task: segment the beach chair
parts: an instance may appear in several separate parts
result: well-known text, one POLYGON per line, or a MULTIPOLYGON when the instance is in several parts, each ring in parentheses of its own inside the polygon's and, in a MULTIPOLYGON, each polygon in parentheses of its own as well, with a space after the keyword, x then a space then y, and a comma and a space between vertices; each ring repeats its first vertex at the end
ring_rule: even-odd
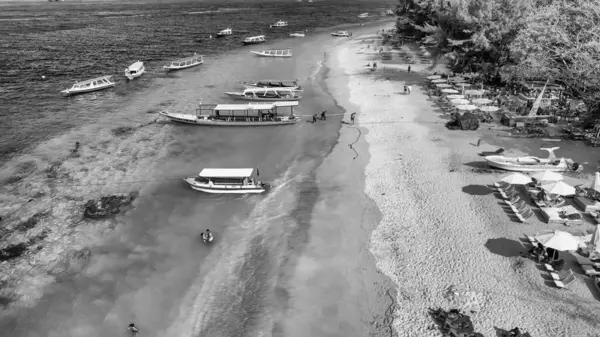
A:
POLYGON ((549 272, 551 277, 555 280, 561 280, 565 279, 569 276, 571 276, 574 274, 570 268, 569 270, 560 272, 552 271, 549 272))
POLYGON ((523 218, 525 218, 527 220, 531 219, 534 215, 533 211, 529 208, 527 207, 521 214, 523 218))
POLYGON ((515 213, 516 218, 522 223, 527 223, 528 221, 528 219, 523 217, 520 213, 515 213))
POLYGON ((591 265, 581 265, 582 269, 583 269, 585 274, 589 276, 600 276, 600 271, 599 271, 591 265))
POLYGON ((553 281, 556 287, 562 289, 567 287, 576 280, 575 276, 574 275, 570 275, 565 278, 566 279, 560 280, 554 280, 553 278, 553 281))
POLYGON ((556 271, 550 264, 546 263, 544 265, 545 269, 549 272, 556 272, 556 271))

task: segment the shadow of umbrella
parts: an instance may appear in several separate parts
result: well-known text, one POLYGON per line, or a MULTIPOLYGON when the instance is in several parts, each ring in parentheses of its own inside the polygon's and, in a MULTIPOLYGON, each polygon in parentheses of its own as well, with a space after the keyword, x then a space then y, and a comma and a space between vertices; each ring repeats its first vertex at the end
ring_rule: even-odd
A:
POLYGON ((492 193, 495 191, 484 185, 467 185, 462 188, 462 192, 472 195, 479 195, 477 196, 487 195, 492 193))
POLYGON ((513 257, 520 256, 525 253, 526 249, 520 242, 513 240, 505 238, 498 238, 496 239, 489 239, 485 245, 488 250, 493 253, 505 257, 513 257))

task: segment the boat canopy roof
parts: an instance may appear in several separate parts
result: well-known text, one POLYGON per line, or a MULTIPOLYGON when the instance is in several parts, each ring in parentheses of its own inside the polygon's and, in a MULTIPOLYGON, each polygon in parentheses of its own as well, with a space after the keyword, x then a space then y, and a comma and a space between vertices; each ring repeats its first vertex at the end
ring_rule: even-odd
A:
POLYGON ((200 177, 209 178, 242 178, 251 177, 254 170, 253 168, 224 169, 222 168, 204 168, 199 174, 200 177))
POLYGON ((263 38, 266 36, 264 35, 259 35, 257 36, 248 37, 245 39, 249 40, 247 39, 252 39, 263 38))
POLYGON ((251 103, 247 104, 219 104, 214 107, 214 110, 219 110, 219 111, 223 110, 228 111, 235 111, 258 110, 265 110, 272 109, 277 106, 273 103, 251 103))
POLYGON ((298 91, 293 88, 289 87, 252 87, 244 90, 244 92, 294 92, 298 91))
POLYGON ((96 81, 107 79, 107 80, 111 78, 113 76, 111 75, 106 75, 108 76, 103 76, 91 79, 78 82, 75 83, 75 85, 83 84, 91 82, 96 81))
POLYGON ((143 62, 139 61, 136 62, 130 65, 128 69, 133 70, 137 70, 141 68, 142 66, 143 68, 143 62))

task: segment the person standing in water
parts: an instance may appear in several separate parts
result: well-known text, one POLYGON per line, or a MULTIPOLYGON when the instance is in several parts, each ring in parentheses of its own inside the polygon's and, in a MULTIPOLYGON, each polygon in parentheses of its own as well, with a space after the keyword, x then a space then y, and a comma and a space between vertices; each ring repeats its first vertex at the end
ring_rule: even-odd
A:
POLYGON ((353 112, 350 117, 352 124, 354 124, 355 120, 356 112, 353 112))
POLYGON ((411 71, 411 67, 409 64, 408 69, 408 73, 412 72, 411 71))
POLYGON ((312 122, 313 124, 317 122, 317 114, 314 114, 312 120, 312 122))
POLYGON ((326 113, 327 111, 325 110, 321 112, 321 120, 326 120, 326 113))

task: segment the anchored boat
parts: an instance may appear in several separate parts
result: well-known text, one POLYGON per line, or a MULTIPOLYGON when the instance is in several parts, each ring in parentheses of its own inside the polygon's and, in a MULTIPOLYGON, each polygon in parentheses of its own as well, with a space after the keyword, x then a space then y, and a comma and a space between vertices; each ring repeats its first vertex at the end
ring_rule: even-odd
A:
POLYGON ((132 80, 136 78, 141 76, 145 71, 145 68, 143 62, 139 61, 137 61, 128 67, 125 71, 125 76, 130 80, 132 80))
POLYGON ((203 64, 203 56, 201 55, 197 55, 195 52, 194 55, 189 57, 184 58, 172 61, 168 66, 163 66, 163 67, 166 71, 179 70, 188 68, 196 66, 203 64))
POLYGON ((213 126, 261 126, 288 125, 296 123, 299 119, 293 114, 293 108, 298 105, 298 101, 290 101, 266 103, 232 104, 203 104, 201 99, 195 115, 162 111, 158 113, 176 122, 191 124, 213 126), (290 108, 290 113, 287 117, 280 114, 281 108, 290 108))
POLYGON ((222 37, 231 36, 232 34, 232 30, 231 28, 227 28, 223 30, 222 30, 216 34, 217 39, 218 38, 222 37))
POLYGON ((292 57, 292 54, 291 49, 276 49, 278 50, 273 50, 253 51, 249 51, 252 53, 258 56, 267 57, 292 57))
POLYGON ((241 82, 247 88, 286 88, 291 89, 295 91, 303 91, 302 85, 299 85, 298 80, 262 80, 254 82, 241 82))
POLYGON ((297 95, 295 90, 288 88, 248 88, 241 92, 225 92, 226 95, 233 97, 236 99, 252 101, 265 101, 269 102, 278 101, 296 101, 301 100, 302 96, 297 95))
MULTIPOLYGON (((257 194, 265 192, 268 187, 268 185, 254 178, 253 173, 255 169, 249 168, 234 169, 218 168, 205 168, 199 173, 197 177, 188 177, 183 180, 189 184, 192 189, 208 193, 245 194, 257 194)), ((258 175, 258 168, 257 171, 257 177, 258 175)))
POLYGON ((248 37, 241 42, 245 45, 249 45, 262 43, 266 42, 265 37, 264 35, 260 35, 258 36, 248 37))
POLYGON ((305 37, 305 32, 303 31, 295 31, 297 32, 290 33, 290 37, 305 37))
POLYGON ((270 28, 273 28, 286 27, 288 26, 288 22, 286 21, 280 20, 275 23, 276 24, 270 25, 270 28))
POLYGON ((117 84, 111 80, 112 76, 109 75, 75 83, 71 88, 60 91, 67 96, 102 90, 115 86, 117 84))
POLYGON ((546 171, 546 170, 555 172, 568 171, 579 171, 583 169, 583 166, 574 162, 570 159, 561 158, 559 159, 555 156, 554 151, 560 148, 558 147, 554 147, 552 148, 541 148, 549 153, 548 158, 541 158, 533 156, 519 157, 508 157, 497 155, 488 156, 484 157, 490 166, 510 171, 531 172, 546 171))
POLYGON ((333 36, 338 37, 348 37, 350 36, 348 32, 346 31, 338 31, 330 34, 333 36))

